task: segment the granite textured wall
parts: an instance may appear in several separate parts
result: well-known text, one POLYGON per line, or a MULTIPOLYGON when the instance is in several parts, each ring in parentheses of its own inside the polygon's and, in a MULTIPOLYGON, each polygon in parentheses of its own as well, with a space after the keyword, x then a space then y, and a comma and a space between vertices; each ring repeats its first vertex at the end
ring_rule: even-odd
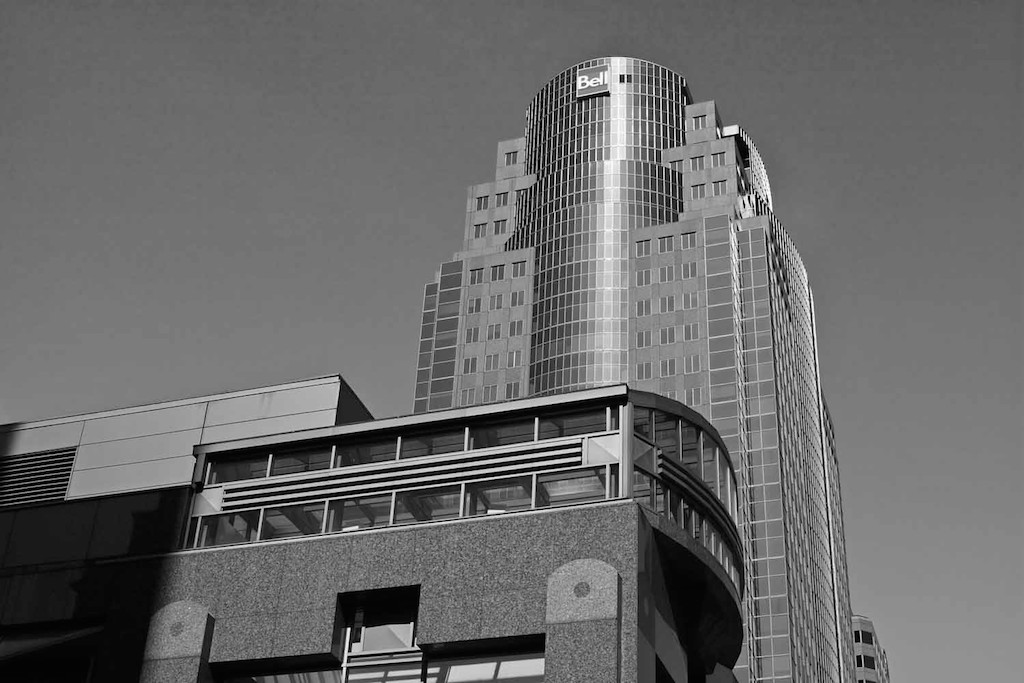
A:
POLYGON ((558 683, 636 683, 637 597, 639 509, 634 502, 624 501, 616 504, 552 510, 529 514, 488 517, 447 524, 420 526, 183 553, 166 558, 143 671, 146 681, 182 681, 182 675, 202 677, 201 654, 207 646, 210 664, 283 657, 330 657, 335 632, 338 593, 415 585, 421 587, 416 639, 422 647, 445 643, 541 634, 546 636, 547 680, 558 683))

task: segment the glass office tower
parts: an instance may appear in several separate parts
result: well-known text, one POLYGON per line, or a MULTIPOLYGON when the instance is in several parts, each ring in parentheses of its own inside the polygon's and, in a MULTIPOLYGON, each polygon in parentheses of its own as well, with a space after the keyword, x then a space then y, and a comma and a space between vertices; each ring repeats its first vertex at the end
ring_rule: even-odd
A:
POLYGON ((852 681, 853 655, 840 489, 832 425, 820 388, 813 300, 801 257, 775 214, 768 176, 756 147, 742 128, 722 124, 714 101, 694 102, 684 78, 660 66, 638 59, 612 57, 586 61, 562 72, 545 85, 528 105, 524 137, 498 143, 495 180, 469 188, 463 246, 426 286, 413 410, 422 412, 619 383, 682 401, 706 415, 720 432, 741 474, 742 531, 747 556, 746 651, 735 673, 740 681, 852 681))

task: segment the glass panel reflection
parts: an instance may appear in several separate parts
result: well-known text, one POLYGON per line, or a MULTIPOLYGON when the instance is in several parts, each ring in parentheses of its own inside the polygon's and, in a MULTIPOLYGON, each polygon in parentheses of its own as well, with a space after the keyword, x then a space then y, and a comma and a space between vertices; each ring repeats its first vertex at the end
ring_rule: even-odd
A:
POLYGON ((606 409, 602 406, 601 408, 593 409, 589 411, 559 415, 541 417, 539 424, 539 439, 546 439, 606 431, 606 409))
POLYGON ((483 683, 493 681, 499 681, 503 683, 542 683, 544 679, 544 658, 542 654, 523 654, 519 655, 501 655, 495 656, 440 659, 433 659, 427 664, 425 683, 483 683))
POLYGON ((362 442, 339 444, 337 450, 338 466, 346 466, 395 460, 397 451, 397 437, 362 442))
POLYGON ((268 453, 261 453, 233 458, 229 460, 215 461, 211 462, 207 483, 211 485, 263 477, 267 475, 268 453))
POLYGON ((318 534, 322 532, 325 506, 321 501, 316 503, 272 508, 266 508, 260 539, 266 540, 318 534))
POLYGON ((525 418, 501 423, 474 426, 470 428, 470 448, 475 449, 534 441, 534 418, 525 418))
POLYGON ((456 452, 464 450, 465 429, 460 428, 437 433, 403 436, 401 443, 401 458, 408 458, 456 452))
POLYGON ((528 475, 518 477, 480 482, 468 483, 466 487, 466 516, 494 514, 530 509, 532 496, 532 477, 528 475))
POLYGON ((271 465, 271 476, 290 474, 324 469, 328 469, 331 463, 332 449, 330 443, 306 448, 274 453, 271 465))
POLYGON ((249 510, 245 511, 204 517, 200 524, 197 547, 207 547, 228 544, 250 542, 255 540, 260 514, 260 510, 249 510))
POLYGON ((387 526, 390 522, 391 508, 391 493, 330 501, 328 508, 327 521, 327 532, 350 531, 387 526))
POLYGON ((458 485, 397 492, 394 523, 399 524, 441 520, 458 518, 460 508, 460 489, 458 485))
POLYGON ((606 472, 604 466, 590 468, 542 473, 537 475, 536 507, 549 507, 601 500, 606 499, 606 472))

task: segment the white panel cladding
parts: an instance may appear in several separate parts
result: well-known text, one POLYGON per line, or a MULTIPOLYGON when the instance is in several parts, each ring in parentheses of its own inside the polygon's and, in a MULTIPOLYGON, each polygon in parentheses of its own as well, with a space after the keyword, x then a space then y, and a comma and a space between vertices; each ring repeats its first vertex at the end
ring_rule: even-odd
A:
POLYGON ((193 448, 199 441, 201 434, 200 428, 190 430, 90 444, 80 445, 75 465, 75 471, 81 470, 153 461, 173 457, 192 456, 193 448))
POLYGON ((210 402, 205 422, 206 427, 242 422, 327 410, 335 411, 337 407, 339 388, 337 380, 326 383, 311 386, 219 400, 210 402))
POLYGON ((66 499, 84 498, 126 492, 185 485, 190 482, 195 464, 195 457, 189 456, 167 458, 159 460, 83 470, 77 470, 73 472, 66 499))
POLYGON ((73 449, 78 445, 82 435, 83 421, 76 421, 59 424, 37 427, 20 427, 16 426, 6 431, 0 429, 0 456, 15 455, 56 450, 73 449))
POLYGON ((204 428, 201 443, 210 443, 310 429, 333 426, 335 422, 336 406, 326 410, 246 421, 204 428))
POLYGON ((207 405, 204 401, 190 405, 157 409, 89 420, 86 421, 82 437, 82 444, 95 443, 202 428, 207 405))

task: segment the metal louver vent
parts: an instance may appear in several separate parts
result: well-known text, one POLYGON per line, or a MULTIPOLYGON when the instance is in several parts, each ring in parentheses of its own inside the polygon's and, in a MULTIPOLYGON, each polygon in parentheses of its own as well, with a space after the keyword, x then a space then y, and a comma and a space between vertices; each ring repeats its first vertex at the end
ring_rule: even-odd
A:
POLYGON ((0 507, 63 500, 68 487, 75 455, 75 449, 41 452, 10 456, 0 458, 0 507))

